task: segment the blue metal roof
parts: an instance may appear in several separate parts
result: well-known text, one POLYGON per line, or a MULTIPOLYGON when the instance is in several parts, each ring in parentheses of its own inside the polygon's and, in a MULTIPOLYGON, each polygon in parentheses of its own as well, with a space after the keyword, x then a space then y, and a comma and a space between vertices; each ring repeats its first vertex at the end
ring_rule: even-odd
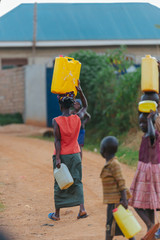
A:
MULTIPOLYGON (((37 3, 37 35, 36 37, 37 41, 56 41, 61 40, 65 41, 70 40, 109 40, 116 39, 114 40, 145 39, 160 39, 160 29, 156 28, 155 25, 160 23, 160 9, 148 3, 37 3)), ((22 4, 0 18, 0 41, 32 41, 33 37, 33 20, 34 4, 22 4)))

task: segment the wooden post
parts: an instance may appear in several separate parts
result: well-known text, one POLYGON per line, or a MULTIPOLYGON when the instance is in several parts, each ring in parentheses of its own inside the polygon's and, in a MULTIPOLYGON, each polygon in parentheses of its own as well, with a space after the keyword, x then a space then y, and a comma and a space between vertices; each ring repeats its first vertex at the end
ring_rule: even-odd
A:
POLYGON ((35 1, 34 5, 34 9, 33 22, 33 38, 32 53, 32 64, 35 64, 35 60, 36 50, 36 37, 37 23, 37 4, 35 1))

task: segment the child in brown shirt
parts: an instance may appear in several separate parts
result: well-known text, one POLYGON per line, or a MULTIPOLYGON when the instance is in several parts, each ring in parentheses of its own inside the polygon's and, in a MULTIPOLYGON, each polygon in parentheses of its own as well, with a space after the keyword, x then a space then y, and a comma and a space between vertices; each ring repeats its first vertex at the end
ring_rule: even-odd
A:
MULTIPOLYGON (((107 209, 107 213, 106 234, 106 240, 112 240, 114 236, 123 235, 123 234, 116 223, 113 217, 112 210, 117 207, 117 206, 120 202, 127 210, 128 206, 128 201, 127 201, 130 197, 130 193, 128 189, 127 189, 125 185, 125 181, 122 175, 120 164, 118 160, 115 156, 116 151, 117 153, 118 147, 118 142, 117 138, 112 136, 107 136, 109 137, 106 137, 101 141, 100 148, 101 155, 106 159, 106 163, 101 172, 100 176, 102 180, 103 190, 103 202, 108 205, 107 209)), ((135 240, 134 236, 133 238, 129 238, 132 240, 135 240)))

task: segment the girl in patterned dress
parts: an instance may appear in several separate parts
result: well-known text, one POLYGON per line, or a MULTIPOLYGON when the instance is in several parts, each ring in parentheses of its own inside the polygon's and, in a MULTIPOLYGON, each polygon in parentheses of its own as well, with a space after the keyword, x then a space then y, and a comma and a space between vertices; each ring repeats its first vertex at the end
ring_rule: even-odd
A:
POLYGON ((149 113, 140 113, 139 118, 139 124, 141 129, 144 133, 141 144, 139 152, 139 159, 137 168, 136 173, 134 178, 130 189, 132 196, 129 202, 131 206, 133 206, 138 214, 146 225, 148 230, 154 225, 155 219, 154 213, 154 209, 160 209, 160 135, 158 131, 156 131, 154 126, 157 113, 152 111, 149 113))

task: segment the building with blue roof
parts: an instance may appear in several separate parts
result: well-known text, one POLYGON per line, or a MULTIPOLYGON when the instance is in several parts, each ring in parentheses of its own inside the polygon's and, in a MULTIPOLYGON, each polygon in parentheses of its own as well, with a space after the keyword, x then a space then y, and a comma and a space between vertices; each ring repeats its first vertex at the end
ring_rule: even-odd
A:
POLYGON ((41 3, 35 4, 22 4, 0 18, 0 69, 7 69, 0 72, 0 114, 18 112, 22 114, 25 123, 51 127, 53 118, 61 114, 56 95, 51 93, 51 84, 53 73, 53 59, 59 55, 67 56, 71 53, 83 49, 90 49, 102 55, 108 49, 114 49, 122 45, 127 45, 127 55, 134 60, 136 64, 140 64, 142 56, 149 54, 160 60, 160 9, 148 3, 41 3), (17 69, 12 67, 25 66, 17 69))
POLYGON ((26 64, 39 63, 51 64, 54 57, 60 54, 67 55, 72 52, 81 49, 90 49, 100 53, 105 52, 108 48, 112 49, 126 44, 128 50, 128 54, 133 57, 136 63, 140 63, 142 55, 149 54, 158 58, 160 55, 159 44, 160 46, 160 8, 154 6, 148 3, 37 3, 35 4, 22 4, 0 18, 0 64, 2 68, 12 65, 21 66, 26 64))

